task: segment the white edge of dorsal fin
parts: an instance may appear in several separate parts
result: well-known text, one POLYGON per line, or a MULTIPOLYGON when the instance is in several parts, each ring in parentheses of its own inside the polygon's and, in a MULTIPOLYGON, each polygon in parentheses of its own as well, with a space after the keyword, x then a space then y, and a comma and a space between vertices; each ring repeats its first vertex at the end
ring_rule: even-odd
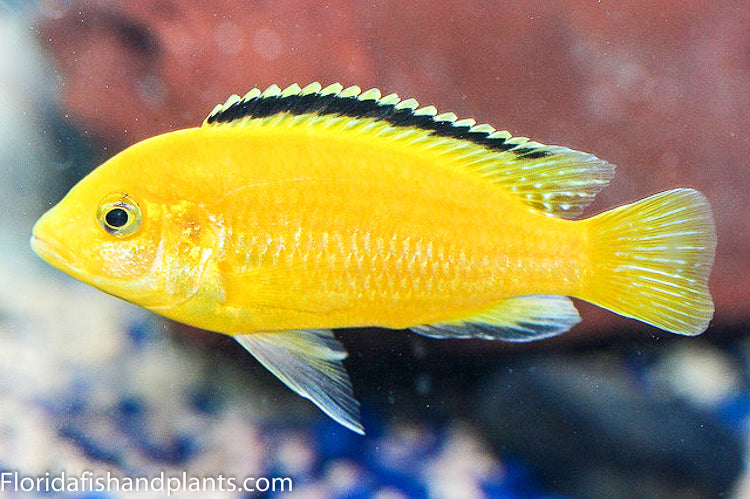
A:
POLYGON ((292 95, 298 95, 300 94, 302 89, 301 88, 298 83, 293 83, 280 92, 279 96, 284 97, 292 95))
POLYGON ((354 85, 344 89, 338 94, 341 97, 347 98, 348 97, 356 97, 360 95, 361 93, 361 88, 358 86, 354 85))
POLYGON ((336 83, 331 84, 319 91, 318 93, 323 96, 330 95, 334 95, 338 94, 342 91, 344 87, 341 83, 336 82, 336 83))

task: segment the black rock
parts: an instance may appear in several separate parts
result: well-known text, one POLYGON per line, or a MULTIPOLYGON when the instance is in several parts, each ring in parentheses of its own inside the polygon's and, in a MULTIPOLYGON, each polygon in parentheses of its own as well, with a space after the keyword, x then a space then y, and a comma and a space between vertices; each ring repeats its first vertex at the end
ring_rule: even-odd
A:
POLYGON ((470 408, 472 419, 481 421, 498 453, 504 457, 516 456, 532 466, 540 479, 548 489, 578 497, 680 497, 719 497, 729 494, 743 467, 743 446, 740 437, 715 417, 650 389, 642 384, 615 357, 571 358, 555 357, 532 360, 524 360, 507 363, 476 391, 470 408))

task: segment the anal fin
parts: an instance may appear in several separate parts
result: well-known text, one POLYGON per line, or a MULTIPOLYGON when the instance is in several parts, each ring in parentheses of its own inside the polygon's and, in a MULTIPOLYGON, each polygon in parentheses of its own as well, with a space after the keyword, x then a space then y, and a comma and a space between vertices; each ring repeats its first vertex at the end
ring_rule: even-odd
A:
POLYGON ((425 325, 409 328, 416 333, 435 338, 477 338, 491 340, 500 340, 512 342, 525 342, 538 340, 562 334, 577 324, 581 319, 571 300, 565 296, 549 295, 531 295, 507 299, 490 309, 474 316, 458 321, 443 324, 425 325))
POLYGON ((364 434, 364 430, 360 422, 359 404, 353 395, 352 387, 347 373, 342 363, 347 354, 342 344, 337 341, 330 330, 311 330, 309 331, 286 331, 262 332, 235 336, 236 340, 254 356, 257 360, 295 392, 310 400, 335 421, 357 433, 364 434))

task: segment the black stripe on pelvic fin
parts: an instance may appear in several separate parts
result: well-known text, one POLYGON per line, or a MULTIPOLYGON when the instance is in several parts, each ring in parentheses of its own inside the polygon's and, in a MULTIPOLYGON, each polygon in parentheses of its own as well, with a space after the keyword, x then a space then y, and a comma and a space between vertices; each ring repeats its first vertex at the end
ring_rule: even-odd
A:
POLYGON ((503 137, 489 137, 491 132, 480 130, 473 130, 469 125, 456 125, 451 121, 437 121, 432 114, 416 114, 414 109, 407 107, 397 108, 396 104, 384 103, 374 99, 361 99, 355 96, 341 96, 333 93, 329 94, 312 93, 305 94, 258 96, 246 100, 242 99, 211 114, 206 120, 207 124, 226 123, 245 118, 264 118, 280 113, 289 113, 293 115, 313 114, 384 120, 393 126, 404 127, 415 127, 430 131, 435 135, 469 141, 493 150, 504 151, 511 151, 518 156, 530 159, 542 158, 554 154, 549 150, 525 146, 518 147, 517 143, 509 142, 503 137))

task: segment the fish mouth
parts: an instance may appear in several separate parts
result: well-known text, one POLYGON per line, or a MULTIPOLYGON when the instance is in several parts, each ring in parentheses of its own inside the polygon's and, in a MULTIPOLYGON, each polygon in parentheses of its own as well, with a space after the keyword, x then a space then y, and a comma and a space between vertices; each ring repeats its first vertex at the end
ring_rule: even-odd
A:
POLYGON ((58 269, 73 274, 79 273, 73 263, 75 259, 72 252, 66 247, 60 244, 56 241, 52 241, 48 239, 41 239, 37 234, 32 233, 30 244, 33 251, 41 258, 49 264, 58 269))
POLYGON ((75 265, 75 257, 73 251, 68 248, 56 240, 45 239, 32 232, 30 243, 32 249, 40 258, 53 267, 80 281, 90 285, 104 292, 138 304, 142 298, 139 294, 135 293, 128 295, 112 290, 111 281, 104 279, 83 271, 75 265))

